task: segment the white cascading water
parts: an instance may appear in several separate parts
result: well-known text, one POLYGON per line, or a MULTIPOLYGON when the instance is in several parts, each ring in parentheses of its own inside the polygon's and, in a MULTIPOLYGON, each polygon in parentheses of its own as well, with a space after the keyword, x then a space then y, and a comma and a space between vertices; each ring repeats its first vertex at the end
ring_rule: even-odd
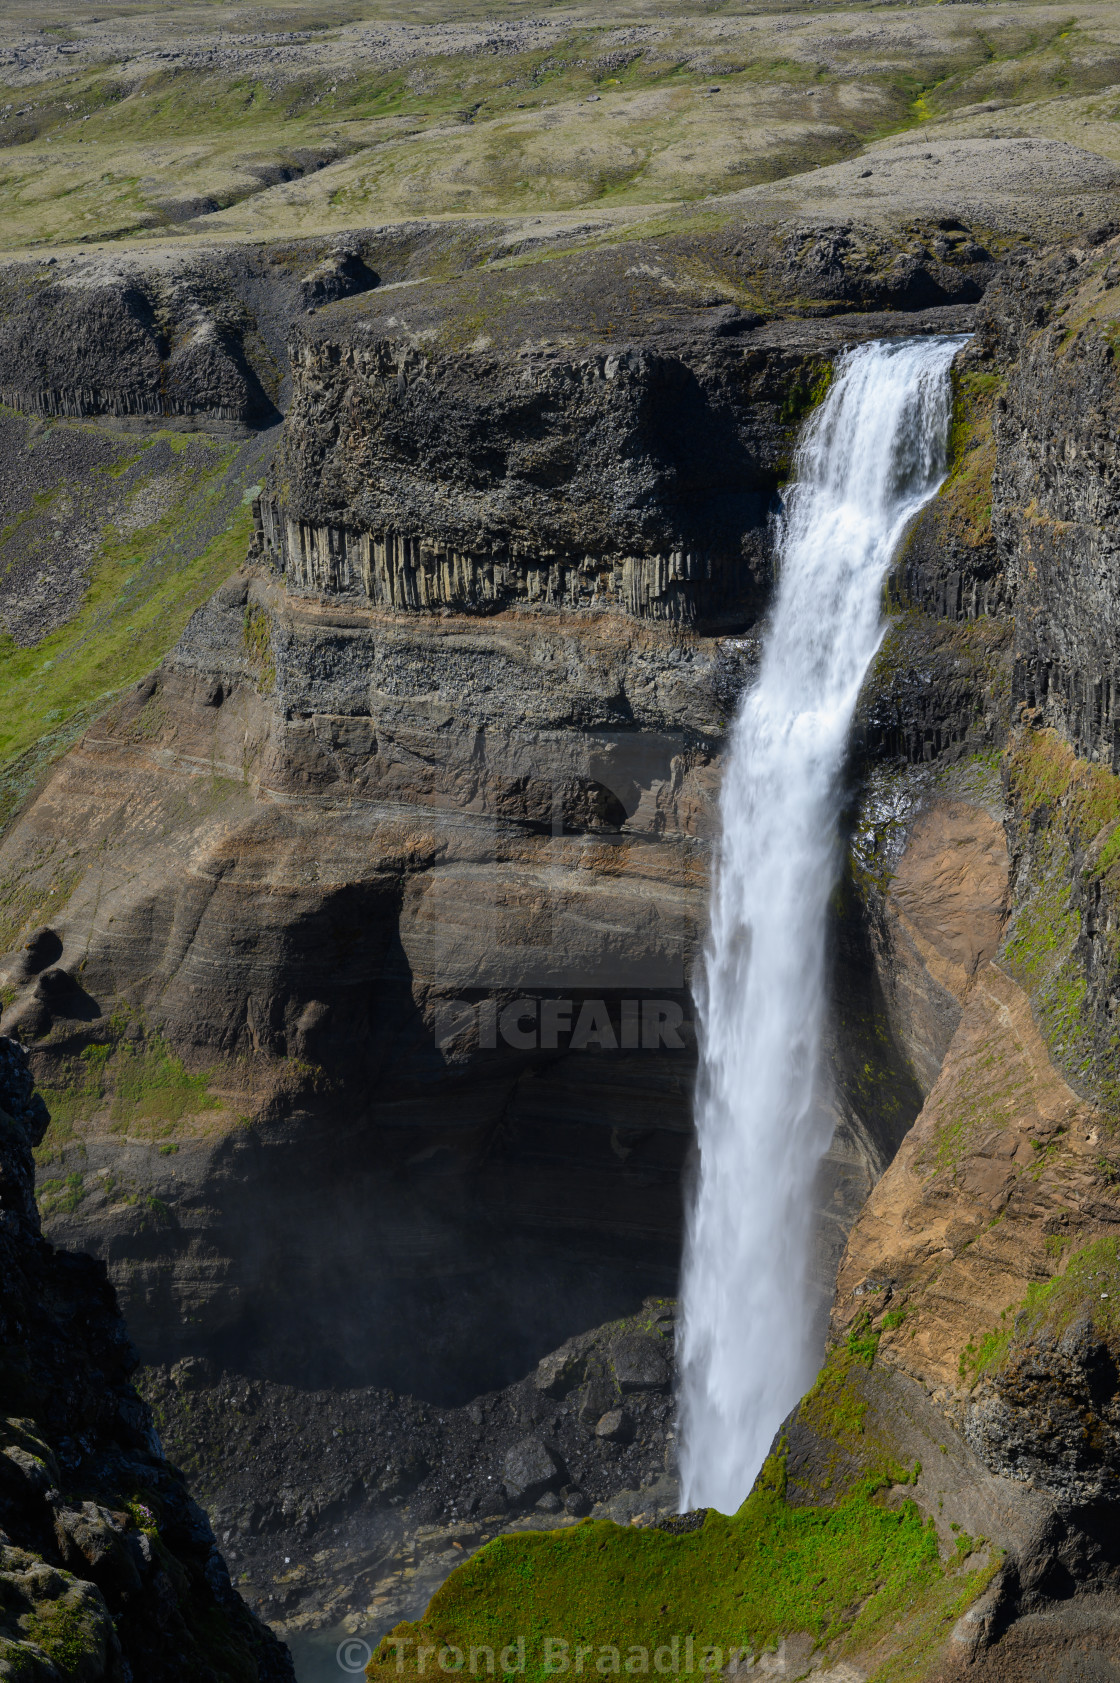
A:
POLYGON ((826 910, 839 866, 838 819, 847 738, 860 687, 882 635, 880 591, 905 525, 943 479, 951 404, 949 368, 962 337, 872 342, 845 356, 826 399, 807 425, 779 534, 780 576, 756 682, 743 699, 730 739, 721 797, 722 832, 711 901, 711 929, 697 995, 701 1048, 696 1107, 699 1161, 683 1266, 680 1416, 681 1506, 735 1511, 748 1493, 783 1418, 811 1383, 819 1364, 817 1299, 811 1281, 814 1182, 833 1127, 821 1090, 820 1049, 824 996, 826 910))

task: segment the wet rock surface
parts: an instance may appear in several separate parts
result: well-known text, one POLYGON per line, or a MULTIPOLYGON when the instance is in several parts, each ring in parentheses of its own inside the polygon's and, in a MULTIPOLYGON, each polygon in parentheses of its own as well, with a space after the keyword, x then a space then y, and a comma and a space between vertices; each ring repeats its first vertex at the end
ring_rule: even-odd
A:
POLYGON ((416 1616, 448 1572, 472 1550, 504 1530, 572 1524, 588 1515, 650 1525, 676 1512, 673 1395, 675 1307, 670 1299, 650 1299, 637 1316, 579 1336, 548 1356, 522 1381, 451 1409, 379 1389, 304 1391, 217 1371, 205 1360, 185 1359, 171 1368, 144 1369, 140 1380, 167 1448, 204 1498, 238 1589, 263 1618, 295 1632, 344 1625, 379 1634, 401 1618, 416 1616))

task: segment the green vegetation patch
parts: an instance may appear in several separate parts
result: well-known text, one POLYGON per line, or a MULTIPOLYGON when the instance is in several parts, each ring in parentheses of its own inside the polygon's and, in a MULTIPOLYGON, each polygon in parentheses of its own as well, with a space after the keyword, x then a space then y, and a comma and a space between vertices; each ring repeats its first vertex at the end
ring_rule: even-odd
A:
POLYGON ((997 375, 954 369, 952 373, 953 409, 949 439, 947 476, 934 506, 941 517, 948 520, 956 537, 970 546, 978 546, 991 538, 992 480, 996 462, 996 449, 992 426, 993 409, 1003 381, 997 375))
POLYGON ((256 670, 258 690, 262 693, 267 693, 274 687, 276 675, 275 659, 273 654, 271 621, 267 611, 257 604, 251 604, 245 609, 243 627, 243 642, 250 660, 256 670))
MULTIPOLYGON (((190 448, 205 452, 200 473, 185 474, 158 518, 135 530, 106 529, 91 565, 87 590, 76 616, 31 647, 19 646, 10 635, 0 635, 0 823, 8 821, 52 761, 66 751, 118 692, 154 668, 181 633, 189 617, 244 560, 252 530, 252 510, 240 501, 244 481, 260 474, 259 450, 246 458, 244 446, 191 436, 190 448)), ((185 447, 182 434, 159 435, 177 451, 185 447)))
POLYGON ((989 26, 976 27, 976 39, 984 54, 980 67, 957 70, 943 79, 925 95, 924 112, 930 116, 946 114, 994 98, 1016 104, 1062 98, 1114 85, 1120 77, 1120 57, 1114 43, 1095 40, 1071 18, 1058 19, 1051 17, 1015 19, 997 35, 989 26))
POLYGON ((98 1629, 97 1604, 66 1597, 53 1601, 41 1601, 22 1621, 24 1632, 29 1640, 38 1646, 66 1677, 80 1673, 100 1647, 102 1632, 98 1629))
MULTIPOLYGON (((1120 778, 1105 768, 1077 758, 1071 746, 1053 730, 1026 731, 1009 754, 1008 767, 1011 792, 1026 817, 1044 808, 1062 808, 1073 847, 1085 849, 1099 834, 1103 827, 1120 822, 1120 778)), ((1099 873, 1108 868, 1108 863, 1097 857, 1094 868, 1099 873)))
POLYGON ((436 1594, 423 1620, 401 1625, 382 1644, 368 1670, 371 1679, 396 1675, 398 1651, 408 1676, 435 1669, 435 1656, 445 1648, 460 1652, 469 1671, 471 1648, 485 1670, 484 1650, 525 1652, 525 1676, 533 1682, 554 1674, 566 1653, 573 1668, 608 1672, 671 1669, 675 1653, 682 1671, 691 1656, 696 1670, 718 1671, 734 1649, 753 1652, 775 1646, 789 1631, 810 1631, 822 1645, 840 1638, 865 1639, 908 1603, 925 1595, 941 1574, 936 1535, 909 1500, 894 1509, 879 1499, 880 1483, 871 1479, 827 1509, 787 1504, 784 1453, 772 1455, 747 1501, 733 1517, 710 1511, 700 1529, 681 1535, 588 1520, 569 1530, 500 1537, 469 1559, 436 1594))
POLYGON ((959 1359, 960 1376, 974 1384, 982 1377, 998 1373, 1023 1350, 1044 1340, 1057 1340, 1073 1323, 1085 1320, 1095 1334, 1116 1347, 1120 1345, 1120 1240, 1112 1236, 1092 1241, 1071 1253, 1062 1269, 1047 1282, 1031 1284, 1021 1305, 1004 1310, 997 1325, 981 1338, 969 1342, 959 1359))
POLYGON ((36 1189, 41 1214, 45 1218, 58 1214, 74 1214, 86 1196, 83 1175, 79 1172, 72 1172, 65 1179, 47 1178, 36 1189))
MULTIPOLYGON (((156 1141, 173 1134, 186 1117, 222 1108, 222 1101, 209 1092, 210 1075, 189 1073, 161 1035, 140 1025, 139 1039, 124 1038, 125 1030, 138 1020, 119 1014, 110 1020, 111 1042, 89 1044, 77 1055, 60 1060, 61 1083, 40 1088, 52 1122, 34 1156, 41 1165, 61 1160, 66 1147, 78 1138, 78 1129, 99 1117, 114 1132, 123 1132, 156 1141)), ((61 1207, 61 1192, 55 1190, 53 1207, 61 1207)))
POLYGON ((835 371, 833 363, 828 359, 821 362, 814 360, 801 366, 786 387, 778 418, 783 425, 797 426, 809 412, 819 406, 827 394, 833 382, 835 371))
POLYGON ((1079 946, 1082 926, 1079 887, 1093 880, 1101 885, 1102 913, 1098 921, 1114 969, 1120 962, 1114 916, 1103 915, 1103 908, 1120 897, 1120 778, 1105 768, 1078 758, 1071 747, 1053 730, 1024 731, 1007 757, 1008 784, 1014 807, 1029 828, 1032 862, 1029 891, 1016 909, 1008 928, 1001 956, 1010 973, 1029 993, 1039 1026, 1066 1073, 1112 1113, 1120 1107, 1120 1037, 1112 1030, 1105 1042, 1093 1014, 1088 977, 1079 946))

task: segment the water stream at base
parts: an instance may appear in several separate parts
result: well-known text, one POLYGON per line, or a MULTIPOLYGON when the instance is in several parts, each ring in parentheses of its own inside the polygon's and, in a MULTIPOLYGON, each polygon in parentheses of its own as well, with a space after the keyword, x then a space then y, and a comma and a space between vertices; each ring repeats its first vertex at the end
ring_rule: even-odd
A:
POLYGON ((705 1505, 732 1513, 748 1493, 782 1420, 812 1381, 821 1359, 815 1335, 819 1304, 810 1279, 814 1182, 833 1130, 818 1068, 824 1007, 826 910, 840 862, 837 831, 847 739, 861 684, 882 636, 881 588, 903 527, 943 480, 951 405, 949 367, 964 338, 870 342, 845 356, 828 395, 807 426, 779 535, 779 580, 756 683, 745 695, 731 734, 721 797, 721 837, 712 892, 710 934, 697 992, 701 1045, 696 1104, 699 1162, 684 1251, 680 1413, 682 1510, 705 1505))

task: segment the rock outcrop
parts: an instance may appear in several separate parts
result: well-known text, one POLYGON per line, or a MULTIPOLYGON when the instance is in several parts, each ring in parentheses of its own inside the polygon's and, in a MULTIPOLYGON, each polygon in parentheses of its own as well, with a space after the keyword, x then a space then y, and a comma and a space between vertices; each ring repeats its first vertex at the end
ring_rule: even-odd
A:
MULTIPOLYGON (((510 1380, 574 1330, 625 1312, 674 1283, 693 1061, 689 980, 706 906, 706 864, 722 731, 754 659, 768 564, 768 515, 804 412, 845 343, 915 325, 888 315, 765 326, 643 277, 666 323, 664 336, 602 354, 587 343, 532 354, 545 386, 522 396, 522 292, 489 278, 494 354, 457 345, 470 291, 457 282, 323 307, 299 335, 287 450, 262 503, 262 544, 247 568, 199 612, 165 666, 111 710, 40 792, 0 853, 13 904, 6 975, 60 1117, 40 1155, 53 1232, 109 1257, 145 1354, 167 1364, 187 1354, 251 1364, 261 1378, 394 1387, 450 1404, 510 1380), (375 475, 387 534, 409 519, 448 547, 462 541, 469 506, 474 561, 518 537, 510 594, 481 615, 470 592, 418 611, 367 594, 361 573, 309 579, 297 554, 264 541, 283 524, 347 534, 372 526, 375 475), (714 584, 670 590, 663 617, 578 584, 626 574, 626 559, 705 550, 714 584), (529 551, 535 520, 538 546, 593 560, 553 602, 518 593, 555 563, 529 551), (515 426, 571 453, 571 478, 534 487, 515 426), (21 945, 47 919, 63 944, 52 981, 26 971, 21 945), (475 455, 504 429, 512 454, 469 489, 475 455), (682 391, 719 431, 702 461, 682 391), (413 371, 403 384, 371 349, 385 338, 413 371), (495 1286, 463 1310, 463 1290, 482 1269, 495 1286), (730 639, 704 633, 704 616, 736 623, 730 639), (385 1281, 375 1304, 361 1286, 385 1281)), ((876 1025, 877 982, 852 925, 837 1135, 822 1185, 822 1277, 921 1101, 896 1040, 876 1025)), ((586 293, 560 289, 535 331, 562 339, 586 293)), ((930 331, 961 315, 935 309, 917 323, 930 331)))
POLYGON ((101 1263, 53 1248, 41 1237, 31 1154, 49 1120, 41 1099, 33 1090, 26 1052, 15 1041, 0 1041, 0 1545, 0 1671, 7 1677, 125 1683, 132 1679, 179 1679, 188 1671, 204 1678, 283 1683, 293 1675, 287 1652, 250 1614, 233 1588, 206 1516, 190 1496, 179 1473, 164 1460, 149 1410, 129 1381, 138 1361, 101 1263))
MULTIPOLYGON (((863 317, 857 327, 764 326, 760 314, 727 304, 703 310, 686 294, 670 303, 651 284, 666 268, 600 257, 597 308, 590 320, 574 305, 591 306, 584 263, 556 261, 547 294, 520 270, 342 305, 301 326, 292 346, 293 395, 283 450, 261 503, 261 548, 283 569, 290 588, 414 610, 493 613, 520 604, 573 610, 619 608, 634 616, 737 629, 757 619, 770 593, 771 518, 803 415, 827 386, 833 358, 853 339, 900 331, 897 316, 863 317), (637 314, 644 323, 639 342, 619 329, 637 314)), ((943 330, 968 317, 957 306, 924 311, 921 330, 943 330)))
MULTIPOLYGON (((980 325, 960 365, 952 470, 943 495, 914 526, 894 586, 896 613, 864 700, 852 798, 853 868, 834 904, 836 1136, 819 1188, 821 1279, 830 1279, 861 1207, 841 1274, 834 1335, 867 1409, 921 1416, 906 1441, 933 1443, 914 1498, 977 1538, 974 1490, 1004 1493, 1007 1524, 984 1531, 1025 1576, 1043 1532, 1073 1561, 1112 1485, 1111 1323, 1101 1309, 1069 1318, 1057 1287, 1112 1240, 1106 1080, 1085 1067, 1112 1032, 1111 780, 1103 712, 1068 701, 1106 671, 1108 540, 1091 531, 1106 447, 1085 415, 1110 380, 1105 328, 1085 329, 1076 357, 1038 314, 1040 295, 1111 297, 1107 241, 1051 271, 993 278, 988 254, 901 265, 849 228, 829 237, 718 235, 696 280, 694 243, 671 241, 549 263, 547 301, 530 264, 421 283, 419 234, 339 255, 316 249, 253 279, 224 340, 184 337, 183 409, 198 417, 260 422, 248 375, 225 390, 218 342, 289 412, 247 565, 200 611, 162 666, 111 708, 42 786, 0 847, 5 985, 55 1118, 38 1152, 50 1234, 107 1257, 145 1355, 179 1376, 152 1381, 185 1445, 183 1358, 216 1364, 198 1395, 269 1416, 286 1386, 414 1393, 417 1425, 458 1468, 454 1438, 432 1424, 515 1382, 568 1337, 673 1289, 694 1055, 689 982, 702 932, 722 733, 754 665, 769 586, 770 526, 801 422, 846 344, 874 335, 980 325), (1031 383, 1065 355, 1071 462, 1040 458, 1031 383), (780 253, 806 279, 798 319, 769 320, 780 253), (1100 613, 1060 598, 1070 544, 1097 583, 1100 613), (284 329, 292 361, 267 385, 252 335, 284 329), (958 1494, 933 1476, 941 1420, 958 1494), (1049 617, 1065 651, 1036 682, 1049 617), (1048 534, 1036 565, 1022 561, 1035 522, 1048 534), (416 284, 370 289, 372 273, 416 284)), ((588 1422, 502 1415, 501 1478, 521 1507, 545 1500, 576 1450, 650 1471, 622 1379, 588 1422)), ((167 373, 154 280, 150 323, 114 291, 104 319, 132 345, 112 400, 94 362, 76 383, 44 360, 33 387, 138 415, 167 373)), ((279 1548, 311 1514, 296 1498, 258 1545, 247 1484, 226 1527, 254 1557, 254 1594, 288 1596, 279 1548)), ((821 1499, 813 1447, 792 1425, 790 1473, 821 1499)), ((1011 1586, 984 1631, 1037 1605, 1011 1586)), ((340 1493, 339 1530, 363 1515, 364 1488, 340 1493)), ((42 276, 32 347, 59 301, 42 276)), ((321 1583, 303 1610, 335 1608, 321 1583)), ((869 1469, 849 1431, 852 1476, 869 1469)))

